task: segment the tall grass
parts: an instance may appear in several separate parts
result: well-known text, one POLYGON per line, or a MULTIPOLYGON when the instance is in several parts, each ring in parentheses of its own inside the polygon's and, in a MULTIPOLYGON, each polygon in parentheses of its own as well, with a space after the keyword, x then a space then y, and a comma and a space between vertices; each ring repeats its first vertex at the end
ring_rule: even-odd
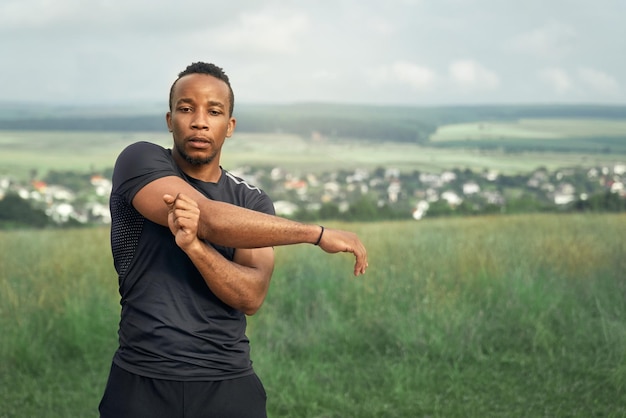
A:
POLYGON ((107 245, 108 232, 104 229, 69 231, 16 231, 0 233, 0 326, 2 333, 0 348, 0 417, 83 417, 96 416, 95 404, 102 391, 107 369, 115 346, 115 335, 119 304, 115 294, 116 281, 112 266, 110 251, 107 245))
MULTIPOLYGON (((268 298, 258 314, 250 318, 249 327, 254 365, 268 392, 268 412, 271 417, 457 417, 546 416, 613 417, 626 415, 626 216, 622 215, 537 215, 531 216, 470 218, 413 222, 338 225, 355 230, 365 239, 370 255, 370 268, 364 277, 351 278, 351 258, 343 255, 330 256, 310 246, 277 247, 277 265, 268 298)), ((0 233, 0 417, 94 417, 115 345, 119 306, 106 229, 68 231, 15 231, 0 233)))

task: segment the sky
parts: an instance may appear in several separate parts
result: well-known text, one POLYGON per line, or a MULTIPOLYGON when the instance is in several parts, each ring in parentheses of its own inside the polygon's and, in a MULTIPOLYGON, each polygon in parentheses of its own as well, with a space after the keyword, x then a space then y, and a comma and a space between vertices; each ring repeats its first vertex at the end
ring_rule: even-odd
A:
POLYGON ((0 101, 74 105, 132 103, 167 103, 169 88, 179 72, 194 61, 214 62, 228 73, 238 103, 279 103, 322 102, 379 105, 571 104, 626 104, 626 0, 324 0, 314 1, 278 0, 123 0, 0 0, 0 101))

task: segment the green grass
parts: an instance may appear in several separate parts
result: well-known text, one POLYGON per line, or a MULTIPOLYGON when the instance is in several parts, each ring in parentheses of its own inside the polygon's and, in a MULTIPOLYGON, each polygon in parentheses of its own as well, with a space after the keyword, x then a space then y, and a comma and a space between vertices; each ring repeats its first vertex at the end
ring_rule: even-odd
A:
MULTIPOLYGON (((268 298, 260 311, 248 322, 255 368, 267 388, 269 417, 626 417, 626 239, 625 215, 527 215, 523 216, 440 219, 411 222, 336 225, 357 231, 369 247, 370 268, 364 277, 351 277, 352 259, 346 255, 327 255, 311 245, 277 248, 277 265, 268 298)), ((119 305, 106 228, 71 231, 0 231, 0 371, 0 417, 94 417, 115 345, 119 305)))
POLYGON ((587 119, 521 119, 513 122, 488 121, 456 124, 441 126, 431 137, 432 144, 447 150, 463 148, 489 150, 499 149, 506 151, 505 155, 520 155, 523 160, 527 159, 523 156, 529 152, 534 155, 544 152, 550 152, 554 154, 584 154, 597 156, 604 154, 622 158, 626 152, 626 121, 622 120, 587 119))
POLYGON ((134 142, 144 140, 155 142, 164 145, 169 145, 170 141, 166 134, 122 132, 87 132, 65 131, 0 131, 0 175, 8 175, 19 178, 27 178, 33 170, 37 170, 40 175, 45 175, 48 171, 53 170, 88 172, 101 171, 113 167, 115 159, 124 147, 134 142))
POLYGON ((445 125, 438 128, 431 138, 433 142, 457 141, 462 140, 472 140, 529 139, 559 140, 583 137, 615 137, 626 139, 626 120, 585 119, 557 119, 543 118, 541 119, 522 119, 512 122, 486 121, 445 125))

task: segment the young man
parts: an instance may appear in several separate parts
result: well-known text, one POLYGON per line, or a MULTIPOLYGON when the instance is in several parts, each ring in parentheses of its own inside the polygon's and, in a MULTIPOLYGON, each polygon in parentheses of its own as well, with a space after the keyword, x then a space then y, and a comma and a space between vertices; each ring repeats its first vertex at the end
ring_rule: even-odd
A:
POLYGON ((269 197, 259 189, 223 170, 220 165, 221 146, 235 129, 236 121, 233 117, 234 96, 228 77, 214 64, 194 63, 181 72, 170 90, 170 110, 165 117, 173 138, 172 150, 145 142, 133 144, 121 153, 115 165, 110 203, 112 216, 111 243, 115 267, 118 273, 122 309, 119 330, 119 347, 115 354, 106 389, 99 408, 101 417, 265 417, 265 392, 251 365, 248 340, 245 334, 246 316, 254 314, 262 304, 267 293, 274 265, 273 246, 306 243, 318 244, 325 252, 352 252, 356 257, 354 275, 363 274, 367 266, 367 251, 354 233, 303 224, 276 217, 269 197))

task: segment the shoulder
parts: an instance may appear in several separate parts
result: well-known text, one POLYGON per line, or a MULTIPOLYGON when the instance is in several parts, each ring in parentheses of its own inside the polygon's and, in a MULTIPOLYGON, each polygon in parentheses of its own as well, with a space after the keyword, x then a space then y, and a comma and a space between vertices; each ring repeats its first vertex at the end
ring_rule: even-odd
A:
POLYGON ((142 141, 134 143, 126 147, 119 155, 116 161, 113 173, 113 181, 114 187, 130 180, 143 182, 147 181, 151 181, 157 178, 169 175, 178 175, 175 165, 171 158, 170 150, 164 148, 156 144, 142 141))
POLYGON ((118 158, 118 159, 130 156, 135 157, 143 155, 147 153, 150 154, 161 154, 168 153, 168 150, 159 145, 150 142, 144 141, 140 141, 129 145, 123 149, 118 158))
POLYGON ((171 160, 170 155, 170 151, 157 144, 141 141, 127 146, 119 155, 116 162, 116 168, 119 166, 131 165, 136 167, 139 166, 152 165, 161 162, 168 162, 171 160))
POLYGON ((225 170, 224 169, 221 184, 222 191, 231 197, 222 196, 226 199, 231 200, 230 203, 250 209, 274 215, 274 206, 269 196, 261 189, 248 181, 225 170))
POLYGON ((223 172, 226 183, 230 185, 231 187, 240 188, 243 190, 247 190, 250 192, 260 194, 264 194, 264 192, 259 188, 253 185, 247 181, 241 178, 236 176, 229 172, 223 169, 223 172))

